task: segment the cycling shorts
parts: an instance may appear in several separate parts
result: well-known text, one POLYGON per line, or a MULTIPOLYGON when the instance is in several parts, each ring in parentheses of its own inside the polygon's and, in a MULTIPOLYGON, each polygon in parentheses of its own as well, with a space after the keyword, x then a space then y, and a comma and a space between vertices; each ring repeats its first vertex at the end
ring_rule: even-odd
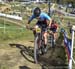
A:
POLYGON ((53 23, 52 22, 50 29, 51 31, 55 33, 57 30, 58 25, 53 23))
POLYGON ((50 28, 50 30, 54 33, 58 30, 55 28, 50 28))
POLYGON ((47 30, 47 22, 45 21, 39 21, 35 24, 38 25, 45 33, 47 30))

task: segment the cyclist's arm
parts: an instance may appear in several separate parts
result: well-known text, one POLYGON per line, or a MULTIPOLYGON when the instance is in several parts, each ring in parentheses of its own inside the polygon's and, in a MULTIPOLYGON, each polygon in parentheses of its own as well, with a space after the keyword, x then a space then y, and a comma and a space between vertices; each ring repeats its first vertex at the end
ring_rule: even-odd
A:
POLYGON ((52 22, 52 21, 51 17, 46 14, 44 14, 45 19, 46 17, 47 23, 50 27, 52 22))
POLYGON ((52 19, 50 17, 49 23, 49 27, 51 27, 52 19))
POLYGON ((34 15, 33 15, 29 18, 28 23, 29 25, 30 23, 35 17, 34 15))
POLYGON ((29 19, 26 25, 27 29, 29 26, 29 25, 31 22, 35 17, 33 14, 29 19))

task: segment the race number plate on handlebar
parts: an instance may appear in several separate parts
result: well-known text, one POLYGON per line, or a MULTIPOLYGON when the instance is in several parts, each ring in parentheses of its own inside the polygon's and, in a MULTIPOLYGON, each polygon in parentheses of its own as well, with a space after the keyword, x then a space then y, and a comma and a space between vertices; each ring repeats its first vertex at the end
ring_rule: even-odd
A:
POLYGON ((41 33, 41 29, 40 28, 36 28, 36 32, 39 33, 41 33))

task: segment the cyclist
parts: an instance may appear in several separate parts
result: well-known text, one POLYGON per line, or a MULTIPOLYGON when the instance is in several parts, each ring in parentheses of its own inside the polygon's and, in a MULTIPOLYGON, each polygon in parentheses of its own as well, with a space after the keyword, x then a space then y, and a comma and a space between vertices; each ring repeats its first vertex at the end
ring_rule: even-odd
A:
POLYGON ((55 22, 53 18, 50 29, 52 32, 51 32, 54 36, 54 44, 57 38, 57 35, 58 25, 56 21, 55 22))
MULTIPOLYGON (((44 45, 46 48, 47 44, 47 27, 51 25, 52 20, 51 17, 50 17, 45 13, 40 11, 42 10, 38 7, 36 7, 33 11, 33 13, 31 17, 29 19, 27 24, 26 25, 27 29, 29 26, 31 25, 29 25, 31 21, 35 18, 37 19, 37 22, 34 28, 41 27, 45 28, 44 29, 44 31, 43 29, 44 33, 45 45, 44 45)), ((34 31, 34 33, 35 33, 35 32, 34 31)))

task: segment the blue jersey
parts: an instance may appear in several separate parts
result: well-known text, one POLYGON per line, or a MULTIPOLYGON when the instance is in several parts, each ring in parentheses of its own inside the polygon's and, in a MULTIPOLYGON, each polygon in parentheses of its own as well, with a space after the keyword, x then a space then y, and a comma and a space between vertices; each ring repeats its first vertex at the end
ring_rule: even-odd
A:
MULTIPOLYGON (((49 20, 51 19, 46 13, 42 12, 41 13, 38 20, 40 21, 49 20)), ((30 18, 29 21, 31 21, 37 17, 33 14, 30 18)))

